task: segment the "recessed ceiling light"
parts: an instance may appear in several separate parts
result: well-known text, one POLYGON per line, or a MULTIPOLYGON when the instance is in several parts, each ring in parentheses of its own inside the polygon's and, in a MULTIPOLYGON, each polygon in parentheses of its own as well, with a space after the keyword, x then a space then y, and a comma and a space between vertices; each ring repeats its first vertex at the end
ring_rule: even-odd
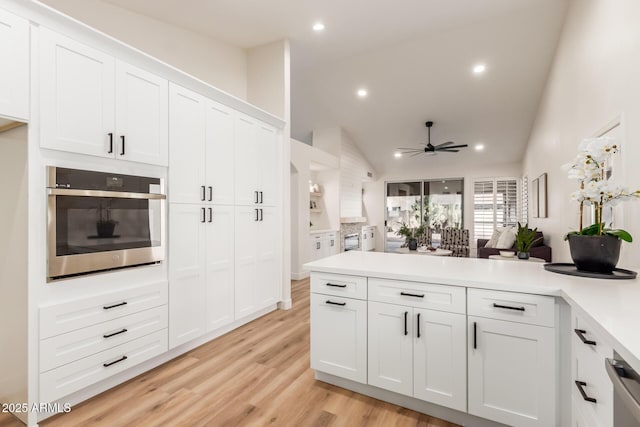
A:
POLYGON ((448 190, 448 187, 446 186, 443 188, 446 190, 448 190))
POLYGON ((475 148, 476 151, 483 151, 485 147, 484 144, 476 144, 474 148, 475 148))
POLYGON ((321 22, 318 22, 313 25, 312 29, 317 32, 323 31, 325 29, 325 25, 321 22))
POLYGON ((485 72, 486 70, 486 65, 484 64, 476 64, 473 68, 473 73, 476 74, 481 74, 485 72))
POLYGON ((367 96, 368 94, 367 90, 362 88, 357 90, 357 96, 361 98, 363 98, 367 96))
POLYGON ((396 158, 400 158, 402 157, 402 153, 400 152, 396 152, 395 154, 394 152, 394 157, 396 158))

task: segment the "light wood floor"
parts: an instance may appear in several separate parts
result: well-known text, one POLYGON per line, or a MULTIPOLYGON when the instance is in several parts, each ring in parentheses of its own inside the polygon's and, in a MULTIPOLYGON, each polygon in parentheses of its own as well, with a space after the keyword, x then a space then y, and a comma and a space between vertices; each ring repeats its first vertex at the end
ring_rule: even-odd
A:
MULTIPOLYGON (((133 425, 148 426, 237 426, 241 425, 306 426, 397 426, 457 427, 441 420, 317 381, 309 367, 309 280, 292 283, 293 310, 273 312, 230 333, 79 405, 69 413, 56 416, 40 424, 48 427, 86 425, 115 426, 133 425)), ((0 418, 0 427, 13 426, 0 418)))

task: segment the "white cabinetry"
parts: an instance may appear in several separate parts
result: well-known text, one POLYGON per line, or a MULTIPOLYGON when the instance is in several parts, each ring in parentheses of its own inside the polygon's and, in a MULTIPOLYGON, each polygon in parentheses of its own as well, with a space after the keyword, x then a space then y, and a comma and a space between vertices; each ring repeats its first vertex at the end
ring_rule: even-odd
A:
POLYGON ((332 232, 315 233, 310 236, 310 261, 314 261, 323 258, 340 253, 339 252, 339 243, 337 237, 337 232, 331 231, 332 232))
POLYGON ((613 399, 614 393, 612 384, 605 371, 605 358, 613 358, 613 349, 603 341, 600 334, 594 328, 592 324, 574 310, 572 314, 571 373, 572 399, 573 403, 572 408, 573 425, 581 427, 595 424, 599 427, 613 427, 613 399), (585 420, 589 420, 592 424, 587 424, 585 420))
POLYGON ((539 427, 556 425, 556 349, 554 301, 552 297, 470 289, 468 293, 468 410, 471 414, 510 425, 539 427))
POLYGON ((103 157, 114 158, 166 166, 168 159, 168 131, 167 126, 168 82, 164 79, 115 59, 109 55, 45 28, 40 28, 40 79, 41 147, 103 157))
POLYGON ((464 314, 464 288, 376 279, 369 279, 368 328, 368 384, 462 411, 466 411, 466 318, 464 314), (437 294, 451 301, 448 312, 426 309, 434 304, 433 298, 437 294), (396 304, 376 302, 385 299, 396 304), (389 293, 393 294, 390 299, 384 295, 389 293), (401 301, 408 305, 395 305, 401 301))
POLYGON ((311 369, 334 375, 354 381, 366 384, 367 380, 367 321, 366 278, 359 277, 318 273, 311 273, 311 300, 310 304, 311 320, 311 369))
POLYGON ((29 115, 29 24, 27 20, 0 9, 0 53, 4 59, 0 71, 0 115, 18 119, 27 120, 29 115))
POLYGON ((170 233, 169 246, 170 268, 170 349, 232 322, 234 318, 233 314, 234 288, 234 215, 232 206, 219 206, 201 207, 189 204, 170 204, 170 233))

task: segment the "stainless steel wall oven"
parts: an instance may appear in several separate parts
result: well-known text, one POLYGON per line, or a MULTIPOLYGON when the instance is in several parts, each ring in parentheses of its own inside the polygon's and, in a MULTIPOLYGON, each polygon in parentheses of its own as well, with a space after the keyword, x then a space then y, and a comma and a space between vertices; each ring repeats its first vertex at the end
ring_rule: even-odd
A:
POLYGON ((48 221, 47 225, 48 245, 48 271, 47 276, 49 280, 112 269, 160 262, 164 259, 165 199, 163 179, 53 167, 49 166, 47 170, 48 182, 48 221))

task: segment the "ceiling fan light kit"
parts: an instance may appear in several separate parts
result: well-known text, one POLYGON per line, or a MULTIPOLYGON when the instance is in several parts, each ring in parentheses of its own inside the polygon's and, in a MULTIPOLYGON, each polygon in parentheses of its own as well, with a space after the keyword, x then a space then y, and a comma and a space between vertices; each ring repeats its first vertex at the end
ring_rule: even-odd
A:
POLYGON ((430 135, 430 130, 434 123, 433 121, 427 121, 425 124, 428 130, 428 139, 427 144, 422 144, 425 148, 412 148, 402 147, 397 150, 405 150, 399 152, 403 155, 409 155, 409 157, 414 157, 421 154, 424 154, 432 156, 440 152, 450 152, 452 153, 459 152, 459 148, 469 147, 467 144, 451 145, 455 142, 449 141, 441 144, 435 145, 435 146, 431 144, 430 135))

